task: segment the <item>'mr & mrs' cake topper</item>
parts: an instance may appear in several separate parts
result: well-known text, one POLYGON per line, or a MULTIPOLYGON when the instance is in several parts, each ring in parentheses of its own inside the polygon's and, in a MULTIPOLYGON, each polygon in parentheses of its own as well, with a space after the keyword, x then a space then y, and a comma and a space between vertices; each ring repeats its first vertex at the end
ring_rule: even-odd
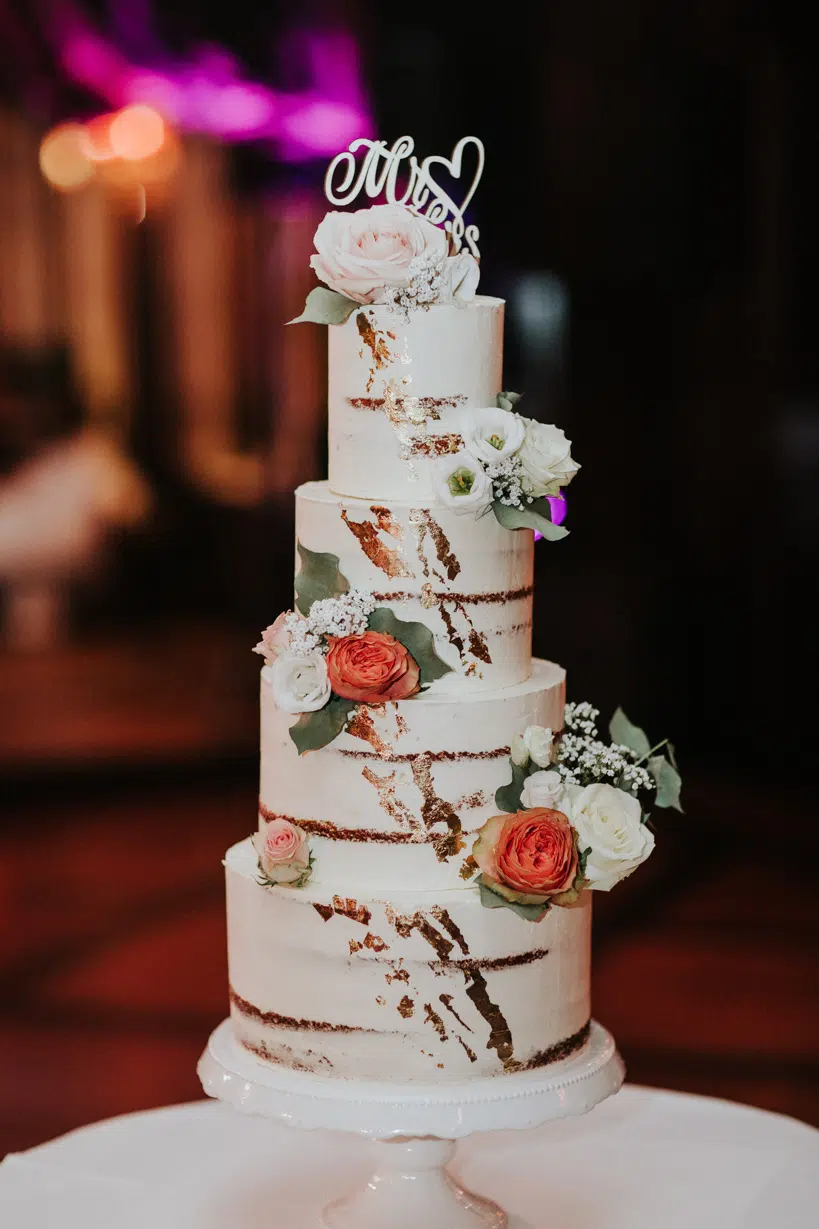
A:
MULTIPOLYGON (((322 284, 309 292, 303 313, 290 323, 305 321, 342 326, 360 307, 387 306, 407 322, 415 311, 438 306, 465 306, 475 299, 480 276, 477 226, 466 224, 465 215, 482 176, 485 158, 482 141, 470 135, 457 142, 450 157, 431 155, 420 161, 414 154, 414 139, 404 135, 390 147, 385 141, 359 138, 332 159, 325 177, 325 193, 332 206, 349 206, 360 194, 382 201, 364 208, 328 212, 316 230, 310 264, 322 284), (464 162, 476 165, 470 184, 464 162)), ((368 317, 358 315, 359 330, 368 324, 368 317)))
POLYGON ((473 256, 479 259, 479 229, 473 225, 466 225, 464 215, 481 179, 485 160, 484 144, 474 136, 465 136, 455 146, 450 157, 431 155, 419 162, 414 153, 414 139, 403 135, 390 148, 385 141, 362 138, 355 140, 332 160, 326 173, 324 184, 327 199, 336 206, 348 206, 363 190, 370 199, 384 195, 388 204, 403 205, 434 224, 441 225, 450 238, 451 251, 457 254, 465 241, 473 256), (442 167, 453 180, 459 180, 463 169, 464 152, 471 144, 477 152, 477 166, 471 183, 459 205, 434 176, 435 167, 442 167), (362 148, 368 152, 359 162, 355 156, 362 148), (399 176, 403 170, 407 178, 399 185, 399 176))

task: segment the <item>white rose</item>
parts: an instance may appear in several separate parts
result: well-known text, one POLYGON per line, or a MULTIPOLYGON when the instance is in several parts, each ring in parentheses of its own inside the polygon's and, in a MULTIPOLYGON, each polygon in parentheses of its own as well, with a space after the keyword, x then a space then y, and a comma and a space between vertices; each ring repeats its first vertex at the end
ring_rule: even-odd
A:
POLYGON ((312 712, 322 708, 330 700, 331 688, 324 656, 317 651, 305 656, 282 654, 274 661, 272 683, 275 704, 278 708, 289 713, 299 713, 312 712))
POLYGON ((654 847, 654 834, 641 821, 641 809, 638 801, 631 795, 608 784, 595 784, 585 787, 570 785, 565 787, 563 808, 578 834, 578 850, 592 849, 586 862, 585 875, 593 889, 607 891, 627 876, 649 856, 654 847))
POLYGON ((531 758, 539 767, 544 768, 548 766, 552 759, 553 735, 551 728, 532 725, 525 729, 523 736, 527 749, 531 758))
POLYGON ((319 279, 338 292, 363 304, 376 302, 386 287, 403 287, 409 282, 411 261, 418 256, 430 256, 435 261, 444 262, 449 240, 443 230, 400 205, 377 205, 368 209, 346 212, 332 211, 325 215, 314 236, 316 251, 310 262, 319 279))
POLYGON ((475 456, 486 464, 496 464, 515 454, 523 442, 525 430, 524 422, 514 413, 495 407, 465 410, 461 416, 461 430, 466 446, 475 456))
POLYGON ((539 771, 530 775, 525 782, 521 796, 521 805, 527 809, 539 807, 550 809, 561 809, 560 804, 564 789, 564 782, 557 772, 551 771, 539 771))
POLYGON ((463 250, 459 254, 445 258, 441 272, 441 285, 438 302, 444 304, 464 304, 474 300, 480 277, 480 268, 476 259, 467 251, 463 250))
POLYGON ((525 739, 524 734, 520 733, 514 736, 511 742, 510 755, 513 764, 519 767, 526 767, 530 758, 529 751, 525 739))
POLYGON ((572 458, 570 452, 571 443, 562 430, 553 425, 522 418, 525 430, 524 438, 518 454, 522 469, 524 491, 537 498, 548 495, 557 495, 561 489, 567 486, 580 467, 572 458))
POLYGON ((442 502, 452 511, 459 515, 471 513, 476 515, 489 505, 493 497, 492 484, 480 463, 466 450, 437 460, 434 475, 434 480, 437 493, 442 502))

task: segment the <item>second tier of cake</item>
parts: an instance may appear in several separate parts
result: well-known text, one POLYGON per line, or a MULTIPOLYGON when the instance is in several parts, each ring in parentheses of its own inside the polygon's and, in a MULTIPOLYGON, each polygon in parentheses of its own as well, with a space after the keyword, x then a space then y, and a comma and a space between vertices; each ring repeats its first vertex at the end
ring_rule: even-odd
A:
POLYGON ((432 684, 434 692, 493 690, 518 684, 530 677, 531 661, 533 569, 533 533, 528 530, 510 531, 502 527, 491 512, 476 520, 474 516, 458 516, 442 506, 393 499, 382 503, 333 494, 327 482, 310 482, 296 491, 296 541, 311 551, 334 554, 350 587, 372 593, 379 606, 389 606, 400 619, 425 623, 434 634, 437 652, 452 670, 432 684))

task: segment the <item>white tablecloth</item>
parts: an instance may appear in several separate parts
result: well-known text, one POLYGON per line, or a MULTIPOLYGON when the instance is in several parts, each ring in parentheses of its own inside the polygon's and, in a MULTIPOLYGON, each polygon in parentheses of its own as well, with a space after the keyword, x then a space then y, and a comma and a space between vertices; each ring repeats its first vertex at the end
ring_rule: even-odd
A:
MULTIPOLYGON (((816 1229, 819 1224, 819 1132, 791 1119, 715 1100, 629 1086, 585 1117, 555 1122, 534 1131, 484 1134, 461 1141, 453 1169, 466 1186, 495 1199, 540 1229, 793 1229, 816 1229)), ((24 1153, 10 1155, 0 1167, 0 1225, 5 1229, 304 1229, 316 1226, 319 1209, 331 1198, 358 1186, 374 1167, 373 1144, 356 1136, 292 1130, 278 1123, 245 1116, 220 1103, 200 1102, 117 1118, 82 1129, 24 1153)))

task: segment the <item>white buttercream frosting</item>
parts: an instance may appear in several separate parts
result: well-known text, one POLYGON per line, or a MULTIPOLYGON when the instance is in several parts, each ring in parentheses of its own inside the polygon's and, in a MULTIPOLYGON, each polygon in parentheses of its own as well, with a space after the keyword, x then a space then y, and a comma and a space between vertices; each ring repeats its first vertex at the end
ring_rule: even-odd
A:
POLYGON ((329 327, 329 481, 332 491, 372 499, 395 498, 412 500, 433 498, 432 463, 438 448, 454 448, 458 430, 458 411, 469 406, 492 406, 501 387, 504 303, 500 299, 478 296, 468 304, 415 309, 406 320, 388 306, 365 306, 353 313, 345 324, 329 327))

